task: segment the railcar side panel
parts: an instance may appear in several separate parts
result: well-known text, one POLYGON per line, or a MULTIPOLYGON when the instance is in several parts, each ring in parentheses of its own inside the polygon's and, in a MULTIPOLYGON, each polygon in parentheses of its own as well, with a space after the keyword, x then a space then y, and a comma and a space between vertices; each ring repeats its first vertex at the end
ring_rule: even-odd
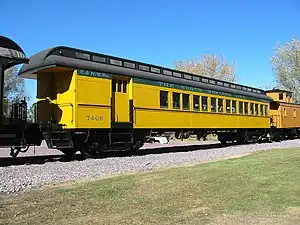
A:
POLYGON ((226 115, 210 113, 195 112, 181 111, 183 112, 176 111, 172 111, 144 109, 136 109, 135 115, 136 119, 135 124, 134 123, 135 128, 155 128, 159 129, 178 128, 198 129, 199 128, 207 129, 220 128, 226 128, 230 129, 241 128, 269 128, 270 121, 269 118, 262 117, 233 115, 226 115))
POLYGON ((75 128, 75 93, 75 79, 71 70, 63 71, 59 71, 57 68, 54 73, 50 70, 46 72, 42 72, 37 75, 37 90, 37 118, 39 122, 56 121, 56 123, 61 124, 65 126, 65 128, 75 128))
POLYGON ((281 103, 279 108, 281 116, 282 116, 282 128, 299 128, 300 126, 300 105, 284 103, 281 103))
POLYGON ((75 101, 75 78, 70 70, 66 72, 60 73, 55 74, 56 82, 57 86, 57 105, 61 111, 60 115, 61 119, 60 120, 60 124, 64 124, 67 128, 74 128, 75 126, 75 107, 74 109, 75 101))
MULTIPOLYGON (((251 103, 265 106, 267 111, 269 111, 268 103, 251 100, 234 98, 226 96, 221 96, 210 94, 164 87, 160 87, 146 84, 134 83, 133 86, 133 95, 135 111, 134 114, 134 128, 153 128, 153 129, 184 128, 194 129, 201 128, 260 128, 269 128, 270 124, 270 118, 266 115, 261 115, 261 108, 259 107, 256 115, 247 115, 239 114, 239 101, 243 102, 247 101, 250 107, 251 103), (193 95, 202 96, 207 97, 207 111, 195 111, 194 108, 193 95), (222 112, 212 112, 211 98, 223 99, 223 103, 219 105, 222 112), (235 113, 226 113, 226 100, 232 100, 236 102, 235 113), (160 91, 168 92, 168 101, 166 107, 162 108, 160 104, 160 91), (172 92, 180 94, 180 98, 179 109, 173 109, 174 100, 172 92), (189 104, 184 105, 182 95, 186 93, 189 104)), ((245 110, 244 105, 241 110, 245 110)), ((251 110, 248 108, 249 114, 251 110)), ((200 99, 199 104, 202 104, 200 99)))
POLYGON ((111 80, 106 74, 100 73, 92 73, 85 71, 78 70, 74 72, 76 76, 76 128, 110 128, 111 118, 111 80))
POLYGON ((273 125, 278 128, 299 128, 300 126, 300 105, 284 103, 280 102, 277 109, 275 109, 271 110, 271 115, 273 119, 273 125))

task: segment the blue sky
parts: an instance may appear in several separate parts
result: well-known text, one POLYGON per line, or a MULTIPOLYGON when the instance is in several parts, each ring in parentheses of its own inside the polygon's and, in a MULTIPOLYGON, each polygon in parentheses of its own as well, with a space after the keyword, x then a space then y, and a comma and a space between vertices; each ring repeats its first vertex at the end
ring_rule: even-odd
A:
MULTIPOLYGON (((177 1, 157 0, 146 1, 96 0, 75 1, 65 0, 40 1, 36 0, 1 0, 0 19, 1 23, 0 34, 13 39, 22 47, 28 56, 49 47, 64 45, 146 62, 168 67, 173 67, 174 60, 186 59, 212 53, 221 55, 230 62, 235 61, 237 65, 238 83, 260 88, 271 85, 274 78, 270 62, 274 47, 278 41, 284 43, 291 40, 293 36, 300 38, 300 0, 266 0, 262 1, 256 0, 249 1, 227 0, 194 1, 188 0, 177 1)), ((34 99, 36 90, 36 81, 27 80, 25 84, 27 93, 34 99)))

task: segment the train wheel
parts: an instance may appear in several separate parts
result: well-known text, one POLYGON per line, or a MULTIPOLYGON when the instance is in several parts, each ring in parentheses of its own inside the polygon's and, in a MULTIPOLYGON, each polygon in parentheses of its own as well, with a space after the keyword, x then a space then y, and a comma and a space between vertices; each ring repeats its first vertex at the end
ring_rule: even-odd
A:
POLYGON ((10 155, 14 158, 18 156, 17 155, 21 152, 21 148, 19 147, 11 147, 10 151, 10 155))
POLYGON ((69 148, 65 149, 57 149, 59 150, 67 156, 74 156, 76 154, 77 150, 76 148, 69 148))
POLYGON ((94 158, 99 156, 100 155, 96 153, 98 152, 92 151, 89 149, 83 148, 85 149, 81 148, 80 151, 83 156, 89 158, 94 158))
POLYGON ((223 144, 227 144, 228 139, 227 139, 225 135, 220 134, 216 136, 218 136, 218 141, 222 142, 220 143, 223 144))
POLYGON ((82 154, 83 155, 86 157, 92 158, 99 157, 101 156, 105 148, 105 146, 101 145, 98 143, 89 143, 91 144, 86 144, 82 146, 81 145, 80 151, 82 154))
POLYGON ((131 150, 129 150, 132 155, 135 155, 139 153, 139 149, 144 145, 144 141, 136 141, 134 145, 129 149, 131 150))
POLYGON ((245 136, 242 136, 237 139, 237 143, 240 144, 247 144, 249 141, 249 139, 248 135, 243 135, 245 136))

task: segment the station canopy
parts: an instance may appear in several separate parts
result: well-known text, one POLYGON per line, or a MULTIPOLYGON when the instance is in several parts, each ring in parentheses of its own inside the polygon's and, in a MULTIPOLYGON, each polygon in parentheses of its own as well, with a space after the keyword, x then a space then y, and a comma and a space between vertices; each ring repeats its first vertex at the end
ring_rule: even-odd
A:
POLYGON ((6 37, 0 35, 0 64, 4 65, 4 70, 16 65, 24 63, 28 63, 29 59, 27 58, 24 52, 20 46, 10 39, 6 37))

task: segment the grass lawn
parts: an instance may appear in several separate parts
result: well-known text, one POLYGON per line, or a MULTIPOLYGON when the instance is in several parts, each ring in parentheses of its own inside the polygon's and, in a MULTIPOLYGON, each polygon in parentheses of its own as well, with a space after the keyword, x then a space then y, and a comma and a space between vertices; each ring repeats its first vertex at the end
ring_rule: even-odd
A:
POLYGON ((93 182, 86 182, 67 184, 28 191, 20 195, 2 199, 0 205, 0 224, 113 224, 233 224, 300 224, 300 149, 286 149, 263 152, 244 157, 186 167, 174 168, 155 172, 139 173, 130 175, 118 176, 93 182))

